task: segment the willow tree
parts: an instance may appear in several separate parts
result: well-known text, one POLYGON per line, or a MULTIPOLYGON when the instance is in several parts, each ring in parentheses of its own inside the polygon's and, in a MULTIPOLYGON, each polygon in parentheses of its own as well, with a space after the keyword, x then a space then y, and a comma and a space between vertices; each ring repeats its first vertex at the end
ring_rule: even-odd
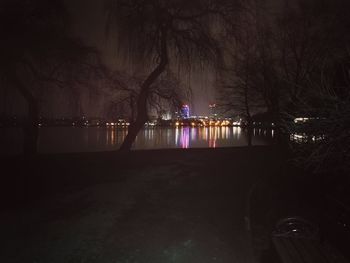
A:
POLYGON ((0 42, 0 74, 1 80, 6 82, 6 85, 15 89, 24 99, 27 104, 28 112, 24 125, 24 153, 30 155, 36 153, 37 149, 39 106, 38 94, 40 93, 40 88, 47 88, 53 85, 60 85, 64 86, 63 80, 68 68, 78 66, 82 58, 86 56, 91 50, 85 47, 76 39, 69 37, 69 18, 62 1, 58 0, 47 1, 45 0, 29 0, 25 1, 17 0, 5 0, 0 2, 0 33, 2 38, 0 42))
POLYGON ((108 32, 116 38, 119 53, 127 56, 131 63, 142 64, 146 76, 141 83, 136 102, 137 113, 135 120, 129 127, 128 133, 120 149, 124 151, 130 150, 137 135, 148 119, 147 105, 153 86, 163 73, 168 69, 185 65, 214 61, 219 57, 219 46, 214 36, 216 28, 212 25, 213 19, 226 14, 231 8, 232 4, 223 5, 223 1, 199 0, 190 1, 178 0, 110 0, 108 7, 109 18, 108 23, 108 32))

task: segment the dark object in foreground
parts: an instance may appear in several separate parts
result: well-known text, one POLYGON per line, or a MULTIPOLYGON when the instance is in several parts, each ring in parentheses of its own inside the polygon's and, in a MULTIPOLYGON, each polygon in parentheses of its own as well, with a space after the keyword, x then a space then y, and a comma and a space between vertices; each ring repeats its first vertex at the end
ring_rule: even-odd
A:
POLYGON ((289 217, 281 220, 277 223, 276 228, 272 235, 272 242, 280 258, 282 263, 297 263, 301 262, 308 263, 316 263, 348 262, 341 254, 326 241, 321 242, 318 229, 315 225, 300 217, 289 217))
POLYGON ((333 193, 328 194, 325 199, 324 218, 324 231, 327 238, 334 246, 336 246, 349 260, 350 256, 349 246, 350 242, 350 211, 347 190, 348 189, 346 183, 341 191, 337 190, 337 195, 333 193))

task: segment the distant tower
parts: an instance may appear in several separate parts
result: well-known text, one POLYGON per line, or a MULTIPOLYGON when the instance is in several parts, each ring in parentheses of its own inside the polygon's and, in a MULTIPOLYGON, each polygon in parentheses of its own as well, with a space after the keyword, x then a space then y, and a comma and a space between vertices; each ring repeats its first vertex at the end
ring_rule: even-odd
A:
POLYGON ((214 103, 212 104, 210 104, 209 107, 209 111, 210 117, 215 118, 217 115, 216 108, 216 104, 214 103))
POLYGON ((188 119, 190 116, 190 110, 189 106, 185 104, 186 105, 182 105, 181 110, 181 117, 185 119, 188 119))

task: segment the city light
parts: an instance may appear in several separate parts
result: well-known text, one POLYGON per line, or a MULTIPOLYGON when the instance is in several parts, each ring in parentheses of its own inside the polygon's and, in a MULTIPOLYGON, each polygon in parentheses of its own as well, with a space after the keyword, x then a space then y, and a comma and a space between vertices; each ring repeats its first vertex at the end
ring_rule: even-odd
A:
POLYGON ((309 118, 303 117, 299 117, 294 119, 294 123, 304 123, 310 120, 309 118))

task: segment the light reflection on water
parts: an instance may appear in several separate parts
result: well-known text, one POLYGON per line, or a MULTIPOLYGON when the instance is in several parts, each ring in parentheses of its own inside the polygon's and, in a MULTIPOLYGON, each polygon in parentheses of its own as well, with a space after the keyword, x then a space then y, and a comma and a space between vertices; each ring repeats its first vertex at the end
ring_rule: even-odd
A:
MULTIPOLYGON (((171 148, 181 148, 185 149, 190 148, 211 148, 224 147, 245 146, 248 142, 248 136, 246 131, 239 127, 180 127, 176 128, 162 128, 146 129, 141 132, 137 138, 133 149, 148 149, 171 148)), ((257 129, 252 139, 253 145, 266 145, 271 143, 273 139, 273 132, 270 130, 261 130, 257 129)))
MULTIPOLYGON (((136 140, 133 149, 150 149, 173 148, 209 148, 226 147, 243 146, 247 145, 248 139, 247 131, 239 127, 180 127, 178 128, 148 128, 141 131, 136 140)), ((39 151, 44 153, 65 152, 109 151, 118 149, 127 134, 127 129, 120 129, 113 127, 106 128, 100 127, 79 128, 67 127, 45 127, 39 129, 39 142, 38 140, 39 151)), ((272 142, 274 135, 272 130, 255 129, 253 133, 252 140, 252 145, 266 145, 272 142)), ((14 131, 7 133, 14 137, 9 141, 12 143, 0 148, 2 153, 13 153, 20 152, 22 140, 21 130, 14 131)))

